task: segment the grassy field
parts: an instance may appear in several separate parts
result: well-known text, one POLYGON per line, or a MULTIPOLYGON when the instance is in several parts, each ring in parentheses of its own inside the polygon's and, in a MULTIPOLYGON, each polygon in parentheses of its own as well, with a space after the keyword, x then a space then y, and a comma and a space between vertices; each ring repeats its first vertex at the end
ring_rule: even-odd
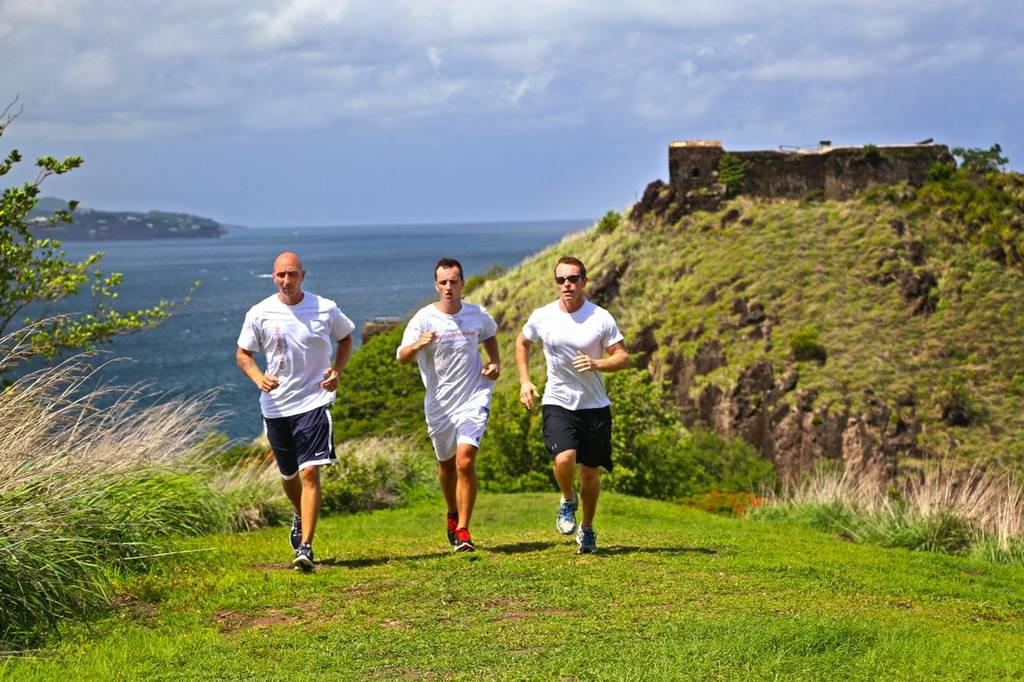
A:
POLYGON ((714 516, 672 504, 609 494, 603 500, 597 524, 601 554, 576 557, 574 543, 553 531, 555 494, 482 495, 473 526, 480 552, 453 556, 444 543, 440 500, 429 498, 404 509, 333 517, 323 522, 316 547, 320 564, 314 575, 291 570, 285 529, 196 539, 190 548, 211 550, 179 557, 151 574, 118 581, 117 610, 84 626, 68 626, 57 647, 30 658, 9 659, 1 670, 5 679, 587 679, 1019 679, 1024 676, 1024 568, 938 555, 858 545, 796 526, 714 516))

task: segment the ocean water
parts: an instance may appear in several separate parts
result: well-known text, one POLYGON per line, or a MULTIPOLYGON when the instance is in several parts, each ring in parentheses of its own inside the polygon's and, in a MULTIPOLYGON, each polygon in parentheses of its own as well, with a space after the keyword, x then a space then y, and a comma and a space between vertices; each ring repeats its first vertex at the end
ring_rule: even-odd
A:
POLYGON ((256 229, 236 231, 219 240, 118 241, 98 243, 64 243, 68 258, 77 259, 96 251, 105 251, 99 270, 123 272, 119 307, 127 308, 149 307, 161 299, 180 299, 196 279, 202 282, 191 298, 175 315, 155 329, 117 338, 104 346, 99 362, 115 359, 101 371, 102 382, 126 387, 145 383, 153 397, 194 396, 215 388, 214 409, 223 416, 219 429, 234 438, 250 438, 261 431, 257 389, 236 368, 234 357, 238 332, 248 307, 276 291, 269 274, 276 254, 286 249, 299 253, 307 273, 304 289, 332 299, 356 324, 355 343, 365 320, 380 316, 402 317, 435 297, 431 271, 438 258, 449 255, 462 261, 467 277, 498 264, 510 266, 560 240, 565 235, 589 226, 589 219, 542 222, 256 229))

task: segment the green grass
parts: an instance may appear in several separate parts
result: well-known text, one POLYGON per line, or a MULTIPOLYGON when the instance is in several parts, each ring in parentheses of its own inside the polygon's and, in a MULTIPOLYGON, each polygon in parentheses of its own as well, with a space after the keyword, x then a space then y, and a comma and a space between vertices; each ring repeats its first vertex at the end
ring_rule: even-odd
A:
POLYGON ((194 539, 193 548, 215 548, 163 566, 153 574, 121 579, 118 611, 87 626, 66 626, 60 645, 37 658, 9 660, 2 672, 8 679, 680 679, 923 679, 1017 679, 1024 675, 1024 589, 1024 569, 947 556, 857 545, 797 526, 715 516, 676 505, 611 494, 604 496, 597 523, 601 555, 576 557, 572 542, 554 533, 554 494, 483 495, 472 527, 481 552, 453 556, 444 543, 440 500, 427 499, 407 508, 329 518, 319 529, 317 573, 308 576, 289 569, 285 529, 194 539))

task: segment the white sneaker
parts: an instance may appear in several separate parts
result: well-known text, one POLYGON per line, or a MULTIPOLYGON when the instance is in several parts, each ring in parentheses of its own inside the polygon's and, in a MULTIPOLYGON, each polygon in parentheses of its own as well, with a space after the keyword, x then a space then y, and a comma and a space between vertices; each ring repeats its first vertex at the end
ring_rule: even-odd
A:
POLYGON ((556 527, 559 532, 564 535, 572 535, 577 529, 575 514, 578 508, 578 496, 574 496, 574 500, 570 502, 563 499, 560 504, 557 514, 556 521, 556 527))

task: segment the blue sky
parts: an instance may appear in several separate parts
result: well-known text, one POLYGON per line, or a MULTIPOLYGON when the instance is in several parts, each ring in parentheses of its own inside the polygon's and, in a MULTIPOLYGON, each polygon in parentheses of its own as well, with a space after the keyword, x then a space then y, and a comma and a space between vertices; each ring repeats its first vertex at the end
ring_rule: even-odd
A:
POLYGON ((48 183, 44 190, 101 208, 179 210, 246 225, 366 224, 591 217, 631 204, 649 181, 667 175, 667 142, 676 139, 715 138, 732 150, 813 144, 822 138, 847 144, 912 142, 929 136, 952 146, 1002 145, 1014 168, 1024 167, 1024 2, 1008 1, 733 2, 591 1, 343 0, 217 0, 170 2, 88 0, 0 0, 0 100, 19 96, 23 111, 0 141, 0 152, 16 147, 27 156, 79 154, 87 161, 81 170, 48 183))

